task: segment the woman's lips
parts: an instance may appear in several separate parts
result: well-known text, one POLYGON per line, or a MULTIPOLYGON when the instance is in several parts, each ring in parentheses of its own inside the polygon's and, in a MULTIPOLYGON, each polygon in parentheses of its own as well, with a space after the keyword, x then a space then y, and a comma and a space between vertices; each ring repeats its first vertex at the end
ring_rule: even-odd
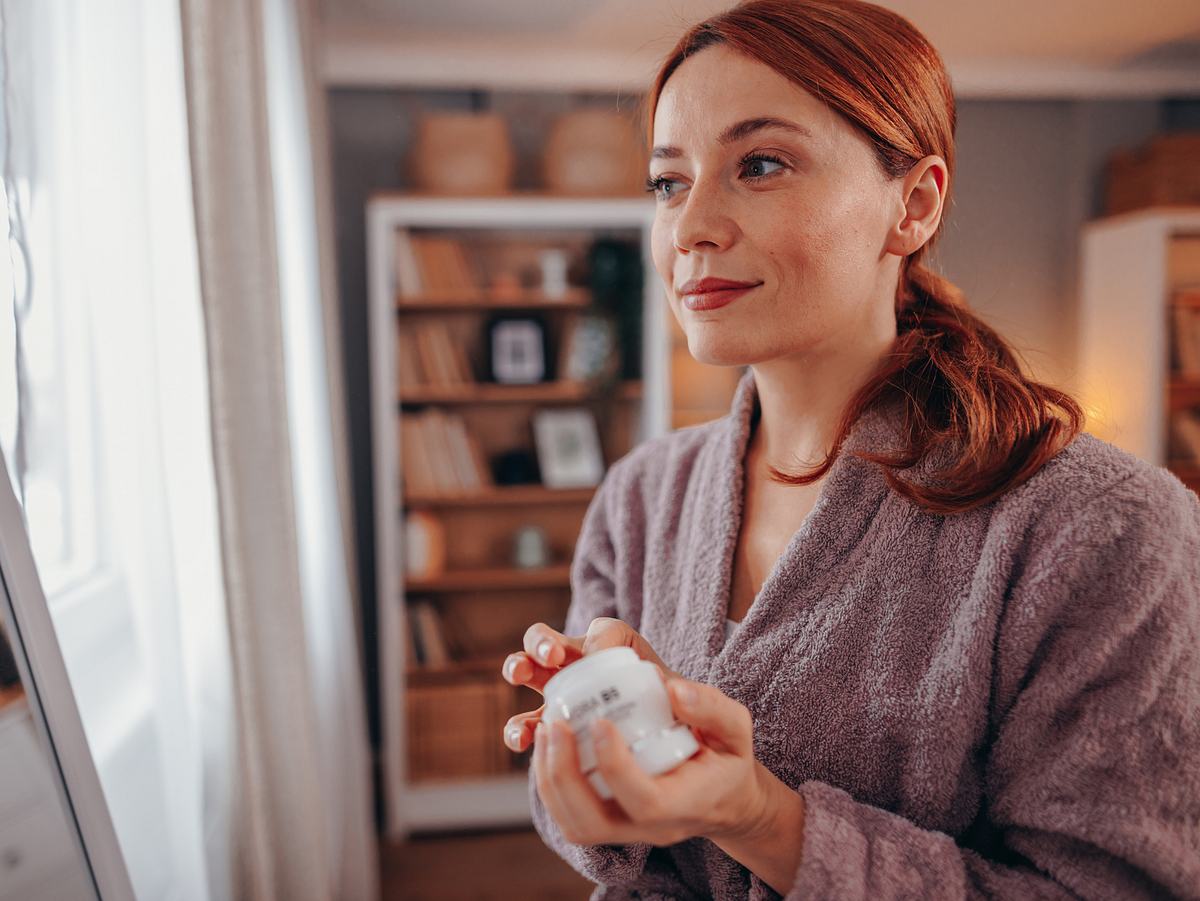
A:
POLYGON ((725 306, 760 285, 747 285, 737 287, 720 289, 682 295, 682 302, 687 309, 693 311, 700 311, 716 309, 725 306))

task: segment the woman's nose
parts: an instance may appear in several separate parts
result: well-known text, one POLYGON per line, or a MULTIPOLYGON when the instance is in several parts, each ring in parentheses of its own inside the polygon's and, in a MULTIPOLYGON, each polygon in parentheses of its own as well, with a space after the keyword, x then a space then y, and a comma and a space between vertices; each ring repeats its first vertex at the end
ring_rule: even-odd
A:
POLYGON ((736 234, 736 225, 729 213, 727 198, 722 197, 719 187, 712 184, 701 184, 698 180, 688 191, 674 225, 674 244, 679 252, 686 253, 698 250, 726 250, 732 243, 736 234))

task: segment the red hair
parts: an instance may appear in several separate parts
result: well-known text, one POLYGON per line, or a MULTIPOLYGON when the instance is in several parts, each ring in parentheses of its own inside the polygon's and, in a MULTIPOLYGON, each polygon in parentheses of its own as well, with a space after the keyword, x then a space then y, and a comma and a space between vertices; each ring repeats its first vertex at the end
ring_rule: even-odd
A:
MULTIPOLYGON (((961 512, 986 503, 1028 479, 1083 429, 1083 411, 1070 395, 1025 376, 1013 350, 998 333, 970 311, 960 289, 922 263, 943 228, 939 228, 923 246, 902 260, 895 298, 897 341, 873 374, 851 400, 841 420, 833 447, 821 465, 805 473, 788 474, 771 467, 771 478, 789 484, 809 484, 826 475, 860 413, 876 403, 893 400, 901 404, 906 445, 897 455, 855 451, 856 455, 881 465, 892 489, 935 514, 961 512), (941 450, 950 450, 949 463, 931 473, 934 484, 915 484, 896 474, 941 450)), ((861 0, 747 0, 688 29, 662 64, 649 95, 646 122, 652 146, 654 113, 665 82, 686 57, 719 43, 767 65, 825 103, 869 139, 883 172, 898 178, 928 154, 944 158, 950 175, 943 207, 949 206, 949 186, 954 184, 956 109, 948 75, 938 52, 910 22, 894 12, 861 0)))

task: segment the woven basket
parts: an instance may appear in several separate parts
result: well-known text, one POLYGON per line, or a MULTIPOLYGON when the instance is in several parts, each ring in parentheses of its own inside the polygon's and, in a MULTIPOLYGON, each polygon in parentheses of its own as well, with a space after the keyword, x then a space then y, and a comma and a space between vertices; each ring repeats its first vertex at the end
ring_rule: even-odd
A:
POLYGON ((1110 158, 1106 172, 1106 215, 1154 206, 1200 205, 1200 132, 1181 132, 1157 136, 1139 150, 1118 152, 1110 158))
POLYGON ((409 179, 417 191, 446 195, 490 195, 505 194, 511 191, 515 166, 515 157, 505 120, 496 114, 440 112, 426 114, 418 121, 416 138, 408 161, 409 179))
POLYGON ((644 164, 630 119, 619 112, 599 109, 585 109, 571 112, 559 117, 552 126, 543 150, 541 169, 543 183, 550 192, 569 195, 623 195, 636 193, 641 186, 644 164))

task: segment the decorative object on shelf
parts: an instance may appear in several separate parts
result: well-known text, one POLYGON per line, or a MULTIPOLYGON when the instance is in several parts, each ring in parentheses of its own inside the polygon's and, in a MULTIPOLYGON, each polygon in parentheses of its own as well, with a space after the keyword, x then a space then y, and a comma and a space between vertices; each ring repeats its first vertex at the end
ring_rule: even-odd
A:
POLYGON ((446 538, 444 526, 440 518, 426 510, 409 510, 404 517, 404 549, 405 571, 411 578, 424 579, 436 576, 444 572, 446 567, 446 538))
POLYGON ((539 259, 541 270, 541 292, 546 298, 559 299, 567 295, 569 287, 567 277, 569 265, 569 256, 566 251, 559 248, 545 248, 539 254, 539 259))
POLYGON ((539 319, 531 317, 492 317, 487 326, 489 357, 489 377, 496 382, 506 384, 532 384, 546 380, 546 328, 539 319))
POLYGON ((539 465, 543 483, 552 488, 586 487, 598 485, 603 477, 604 463, 595 419, 591 411, 585 408, 539 410, 534 415, 533 425, 539 465))
POLYGON ((558 378, 571 381, 602 382, 616 378, 619 370, 620 356, 617 345, 617 326, 612 316, 601 314, 586 314, 571 318, 564 328, 558 364, 558 378))
POLYGON ((523 526, 516 531, 513 541, 513 566, 524 569, 540 568, 549 565, 551 559, 548 537, 544 529, 539 526, 530 524, 523 526))
POLYGON ((537 459, 533 451, 523 448, 517 448, 497 454, 492 460, 491 466, 494 481, 497 486, 536 484, 540 482, 537 459))
POLYGON ((560 116, 552 125, 542 153, 541 172, 544 185, 552 193, 580 195, 636 194, 641 188, 643 157, 630 118, 622 113, 607 109, 579 109, 560 116))
MULTIPOLYGON (((641 251, 637 246, 629 242, 606 238, 594 241, 589 248, 588 263, 590 289, 596 307, 614 316, 617 326, 618 346, 622 348, 638 348, 642 346, 642 293, 644 289, 641 251)), ((636 380, 641 378, 641 359, 639 354, 627 353, 622 355, 620 371, 622 378, 636 380)))
POLYGON ((510 193, 515 169, 515 157, 506 121, 495 113, 437 112, 424 114, 418 121, 416 138, 408 162, 409 178, 418 190, 444 195, 494 195, 510 193))
POLYGON ((1200 205, 1200 130, 1157 135, 1141 148, 1116 152, 1110 157, 1106 171, 1106 215, 1155 206, 1179 206, 1200 205))

